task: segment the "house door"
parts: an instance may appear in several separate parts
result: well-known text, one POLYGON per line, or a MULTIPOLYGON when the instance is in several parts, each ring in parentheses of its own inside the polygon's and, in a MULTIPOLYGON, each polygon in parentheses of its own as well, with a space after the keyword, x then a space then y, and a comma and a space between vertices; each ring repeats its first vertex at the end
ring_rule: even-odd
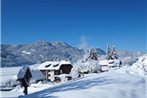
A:
POLYGON ((48 79, 51 79, 49 80, 54 81, 54 71, 49 71, 48 74, 48 79))

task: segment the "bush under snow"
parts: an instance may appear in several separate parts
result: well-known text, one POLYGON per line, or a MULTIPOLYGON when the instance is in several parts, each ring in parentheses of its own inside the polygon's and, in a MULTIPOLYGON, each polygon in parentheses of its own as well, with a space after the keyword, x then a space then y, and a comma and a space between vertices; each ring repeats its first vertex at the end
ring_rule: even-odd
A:
POLYGON ((138 61, 134 63, 133 64, 128 66, 124 66, 124 67, 118 70, 118 71, 122 72, 126 72, 130 74, 133 74, 143 76, 147 76, 147 54, 144 55, 138 58, 138 61))
POLYGON ((142 75, 140 76, 147 76, 147 54, 139 58, 139 60, 130 67, 130 73, 142 75))

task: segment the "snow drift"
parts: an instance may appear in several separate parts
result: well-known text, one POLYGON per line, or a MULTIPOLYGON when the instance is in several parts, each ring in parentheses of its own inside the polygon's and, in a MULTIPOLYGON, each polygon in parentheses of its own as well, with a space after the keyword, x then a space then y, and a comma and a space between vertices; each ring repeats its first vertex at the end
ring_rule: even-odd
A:
POLYGON ((137 75, 145 77, 147 77, 147 54, 146 54, 142 56, 137 59, 139 60, 131 65, 122 67, 122 68, 116 71, 120 72, 125 72, 131 74, 137 75))

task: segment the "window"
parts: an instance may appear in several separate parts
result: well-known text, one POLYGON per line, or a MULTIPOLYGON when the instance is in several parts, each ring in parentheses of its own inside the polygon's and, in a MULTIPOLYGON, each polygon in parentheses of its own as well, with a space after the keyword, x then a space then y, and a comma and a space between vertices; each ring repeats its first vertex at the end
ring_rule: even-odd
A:
POLYGON ((49 64, 44 67, 48 67, 52 65, 50 64, 49 64))
POLYGON ((59 70, 55 70, 54 73, 54 75, 60 75, 60 74, 59 70))
POLYGON ((55 67, 56 67, 60 64, 56 64, 54 65, 52 66, 55 67))

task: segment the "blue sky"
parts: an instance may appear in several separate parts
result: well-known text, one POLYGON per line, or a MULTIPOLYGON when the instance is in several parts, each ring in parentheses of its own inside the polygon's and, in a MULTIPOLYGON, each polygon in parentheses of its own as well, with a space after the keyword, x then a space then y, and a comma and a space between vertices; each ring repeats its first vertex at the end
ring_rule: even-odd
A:
POLYGON ((146 41, 147 37, 146 32, 146 22, 145 18, 146 14, 146 4, 145 0, 2 0, 2 29, 2 43, 9 44, 23 44, 32 43, 39 40, 50 41, 62 41, 74 46, 79 46, 81 37, 84 36, 88 42, 89 46, 95 47, 99 47, 105 49, 107 44, 113 45, 114 44, 120 49, 132 51, 146 51, 146 45, 147 45, 146 41))

